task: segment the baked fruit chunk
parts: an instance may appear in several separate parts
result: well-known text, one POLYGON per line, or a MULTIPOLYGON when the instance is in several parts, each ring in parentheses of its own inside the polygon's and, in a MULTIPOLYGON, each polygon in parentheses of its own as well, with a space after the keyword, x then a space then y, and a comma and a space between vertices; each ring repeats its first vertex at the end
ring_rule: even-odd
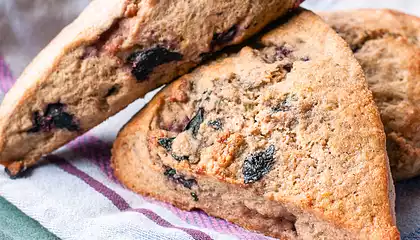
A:
POLYGON ((260 37, 236 53, 227 54, 183 76, 165 88, 123 128, 114 144, 112 152, 112 165, 118 179, 133 191, 171 203, 182 209, 201 209, 211 215, 226 219, 248 229, 258 231, 270 236, 288 239, 399 239, 399 233, 395 225, 393 184, 390 175, 385 146, 385 136, 378 112, 360 66, 345 42, 317 16, 307 10, 300 10, 281 25, 260 37))
POLYGON ((257 32, 271 21, 286 13, 301 2, 293 0, 276 0, 272 1, 258 0, 209 1, 165 0, 158 1, 150 0, 94 0, 76 20, 62 31, 33 61, 26 69, 6 96, 0 108, 0 162, 8 166, 7 171, 12 176, 17 176, 25 169, 35 163, 41 156, 54 150, 102 122, 151 90, 185 73, 209 55, 225 46, 238 43, 257 32))
POLYGON ((387 148, 393 177, 397 180, 410 178, 420 174, 420 18, 391 10, 384 10, 362 9, 363 10, 341 11, 322 14, 326 21, 347 41, 354 52, 356 58, 364 70, 370 88, 373 93, 374 99, 379 109, 387 138, 387 148))

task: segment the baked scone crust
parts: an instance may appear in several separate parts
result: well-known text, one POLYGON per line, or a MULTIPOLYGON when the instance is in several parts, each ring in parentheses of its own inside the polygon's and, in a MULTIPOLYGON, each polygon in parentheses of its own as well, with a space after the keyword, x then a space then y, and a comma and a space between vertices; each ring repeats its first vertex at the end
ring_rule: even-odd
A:
POLYGON ((379 114, 365 80, 363 71, 345 42, 315 14, 303 9, 279 26, 242 49, 237 54, 231 53, 196 69, 163 89, 120 131, 112 151, 112 166, 118 179, 133 191, 171 203, 180 208, 188 210, 199 208, 212 215, 226 219, 251 230, 255 230, 271 236, 287 239, 399 239, 399 234, 395 224, 393 183, 390 177, 385 145, 385 136, 379 114), (227 102, 223 107, 211 103, 214 95, 227 102), (245 98, 257 94, 257 103, 250 107, 245 98), (246 166, 259 161, 261 165, 256 172, 246 166), (255 121, 247 121, 249 116, 253 116, 255 121), (239 115, 245 119, 241 125, 239 115), (254 123, 259 127, 249 128, 254 123))

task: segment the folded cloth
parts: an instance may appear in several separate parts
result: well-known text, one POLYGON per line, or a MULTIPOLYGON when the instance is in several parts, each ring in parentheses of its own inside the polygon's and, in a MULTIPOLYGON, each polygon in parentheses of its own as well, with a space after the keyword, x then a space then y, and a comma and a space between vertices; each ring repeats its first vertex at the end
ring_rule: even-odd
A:
MULTIPOLYGON (((130 117, 148 102, 156 90, 131 105, 125 110, 46 158, 48 162, 30 172, 29 177, 15 180, 9 179, 0 167, 0 195, 25 214, 39 222, 40 226, 23 217, 12 217, 17 210, 0 199, 0 211, 10 214, 10 220, 15 220, 17 224, 14 228, 16 232, 12 234, 0 230, 0 239, 19 239, 12 236, 36 236, 18 232, 24 230, 28 232, 38 228, 38 234, 46 229, 61 239, 227 239, 270 239, 259 234, 250 232, 220 219, 210 217, 199 211, 188 212, 177 209, 170 205, 135 194, 121 186, 115 179, 110 168, 110 148, 117 132, 130 117)), ((80 11, 89 0, 72 0, 52 1, 39 0, 31 1, 17 0, 15 1, 0 1, 0 101, 11 86, 15 78, 26 64, 47 41, 80 11), (47 32, 40 31, 49 28, 47 32)), ((403 239, 420 239, 420 177, 412 180, 397 183, 397 220, 403 239)), ((363 7, 362 1, 325 1, 307 0, 306 6, 315 10, 338 9, 348 7, 363 7)), ((420 13, 420 4, 417 0, 407 1, 393 1, 374 1, 382 6, 398 8, 402 11, 405 5, 411 13, 420 13)), ((55 239, 54 235, 45 233, 38 239, 55 239)))

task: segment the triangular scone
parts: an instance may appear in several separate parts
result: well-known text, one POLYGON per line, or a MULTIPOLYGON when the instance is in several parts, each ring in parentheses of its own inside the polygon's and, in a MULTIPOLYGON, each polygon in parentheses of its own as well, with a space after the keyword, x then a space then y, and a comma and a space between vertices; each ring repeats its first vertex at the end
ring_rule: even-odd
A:
POLYGON ((197 69, 179 79, 156 95, 151 102, 128 123, 120 133, 114 145, 112 162, 117 178, 132 190, 171 203, 180 208, 189 210, 199 208, 211 215, 223 218, 249 229, 258 231, 271 236, 289 239, 399 239, 399 234, 395 224, 393 183, 390 177, 383 127, 360 66, 345 42, 317 16, 310 12, 302 11, 236 54, 230 54, 197 69))
POLYGON ((0 162, 9 166, 7 170, 12 177, 20 174, 23 170, 32 165, 44 154, 48 153, 97 125, 149 91, 185 73, 213 52, 225 46, 238 43, 258 31, 271 21, 286 13, 302 1, 292 0, 247 0, 217 1, 197 0, 193 1, 179 0, 94 0, 76 20, 62 31, 34 60, 26 69, 6 96, 0 108, 0 162))
POLYGON ((420 18, 391 10, 367 9, 343 11, 322 14, 326 21, 347 41, 354 52, 356 58, 364 69, 369 86, 373 93, 374 99, 380 111, 387 138, 387 148, 393 177, 398 180, 410 178, 420 174, 420 18))

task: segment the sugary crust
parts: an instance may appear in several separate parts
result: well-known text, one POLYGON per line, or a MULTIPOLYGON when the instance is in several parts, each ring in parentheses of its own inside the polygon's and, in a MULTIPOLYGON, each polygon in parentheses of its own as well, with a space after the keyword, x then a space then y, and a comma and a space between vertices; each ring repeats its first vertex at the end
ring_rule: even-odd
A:
POLYGON ((350 45, 355 52, 356 57, 364 68, 370 88, 373 92, 375 101, 378 105, 387 136, 387 146, 393 177, 397 180, 407 179, 420 174, 420 150, 419 146, 420 140, 419 136, 420 114, 420 18, 391 10, 361 9, 363 10, 343 11, 322 14, 325 19, 350 45))
MULTIPOLYGON (((374 155, 365 154, 365 157, 371 158, 365 164, 371 165, 360 168, 360 172, 366 177, 363 184, 363 192, 357 192, 363 195, 364 200, 357 205, 371 204, 370 201, 375 201, 375 207, 370 208, 369 212, 360 213, 351 208, 346 209, 346 204, 354 200, 350 198, 336 200, 343 203, 343 209, 339 211, 330 205, 324 205, 319 203, 315 195, 307 195, 307 202, 297 198, 291 193, 290 197, 285 197, 288 193, 265 193, 266 198, 287 206, 292 206, 312 215, 316 218, 334 225, 332 228, 351 232, 355 237, 346 236, 350 239, 356 238, 365 239, 399 239, 399 234, 395 224, 395 217, 393 207, 393 188, 392 179, 390 179, 385 148, 385 138, 378 112, 365 83, 362 70, 353 57, 345 42, 313 14, 305 10, 291 20, 262 37, 262 41, 266 44, 286 42, 291 39, 305 39, 307 35, 311 37, 313 47, 318 48, 324 46, 323 52, 341 64, 345 65, 347 69, 351 69, 351 78, 355 81, 349 85, 353 93, 361 94, 349 101, 354 101, 354 105, 348 105, 362 107, 360 114, 369 114, 368 123, 371 133, 359 138, 354 135, 353 141, 361 140, 366 137, 373 146, 374 155), (374 220, 370 226, 364 221, 369 215, 374 220), (324 42, 317 42, 320 38, 324 42)), ((219 63, 210 64, 200 68, 194 72, 185 76, 168 86, 154 97, 120 132, 113 148, 112 164, 118 179, 131 189, 137 192, 154 196, 162 200, 170 202, 184 209, 191 209, 159 194, 154 194, 148 191, 147 186, 139 179, 142 173, 136 166, 144 165, 158 173, 160 165, 151 160, 150 149, 143 151, 149 146, 147 136, 155 127, 152 123, 157 116, 160 108, 168 97, 172 95, 183 83, 183 81, 193 79, 205 72, 212 72, 216 74, 229 71, 226 66, 230 64, 229 57, 219 63), (138 152, 134 149, 143 149, 138 152)), ((365 148, 342 139, 334 143, 337 148, 346 148, 348 144, 365 148)), ((207 177, 198 175, 197 179, 207 177)), ((361 120, 356 117, 352 120, 357 121, 361 120)), ((264 234, 271 234, 267 229, 264 234)), ((232 66, 233 70, 239 66, 232 66)), ((312 70, 317 74, 317 69, 312 70)), ((304 79, 305 75, 299 76, 304 79)))
POLYGON ((36 163, 42 155, 49 153, 92 128, 116 113, 136 99, 143 96, 151 90, 185 73, 204 59, 203 55, 219 50, 225 46, 239 43, 258 31, 271 21, 284 14, 293 7, 295 2, 291 0, 265 1, 216 1, 209 4, 205 1, 195 1, 113 0, 106 1, 94 0, 75 21, 64 29, 33 61, 25 70, 14 86, 6 95, 0 109, 0 162, 7 164, 14 162, 10 169, 24 169, 36 163), (65 111, 74 116, 75 121, 79 124, 78 131, 68 131, 64 129, 55 129, 42 132, 29 133, 35 122, 35 114, 45 112, 48 104, 58 103, 63 104, 65 111), (132 52, 142 47, 144 52, 158 47, 177 52, 177 60, 169 60, 170 63, 158 63, 150 69, 151 73, 143 79, 136 79, 131 72, 133 65, 127 60, 132 52), (189 24, 200 26, 202 28, 190 28, 189 24), (276 11, 269 10, 275 7, 276 11))

